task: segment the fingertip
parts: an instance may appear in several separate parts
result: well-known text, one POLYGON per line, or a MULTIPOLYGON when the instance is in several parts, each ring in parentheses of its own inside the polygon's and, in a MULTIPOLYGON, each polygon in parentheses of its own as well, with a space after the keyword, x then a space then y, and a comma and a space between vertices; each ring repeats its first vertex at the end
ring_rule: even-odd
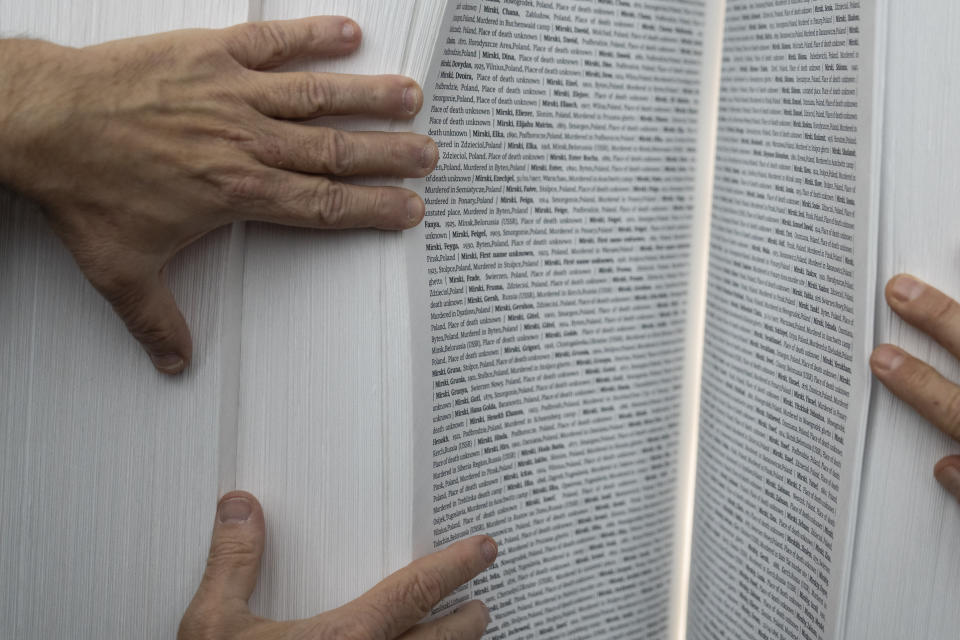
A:
POLYGON ((896 282, 901 278, 905 277, 909 277, 909 274, 903 273, 898 273, 890 278, 887 282, 884 289, 886 297, 890 299, 892 290, 896 282))
POLYGON ((341 24, 340 30, 342 41, 348 46, 358 46, 362 39, 362 32, 359 25, 354 21, 346 17, 341 24))
POLYGON ((488 535, 476 535, 457 542, 448 549, 455 551, 470 568, 471 575, 469 579, 474 577, 494 563, 498 556, 499 551, 497 543, 488 535))
POLYGON ((492 619, 490 611, 486 604, 480 600, 472 600, 461 606, 459 610, 467 612, 474 613, 485 620, 485 624, 489 624, 492 619))
POLYGON ((890 374, 902 365, 905 360, 905 354, 898 348, 889 344, 882 344, 875 348, 870 358, 870 366, 875 375, 882 378, 890 374))
POLYGON ((926 287, 925 283, 908 274, 899 274, 890 279, 885 289, 885 294, 888 301, 892 305, 905 304, 913 301, 920 297, 926 287))
POLYGON ((174 353, 162 353, 158 354, 148 353, 155 368, 161 373, 172 376, 177 375, 184 371, 187 365, 187 361, 181 355, 174 353))
POLYGON ((179 375, 189 364, 192 353, 192 338, 184 316, 180 311, 171 291, 163 282, 162 270, 156 274, 131 279, 118 286, 98 287, 125 324, 128 330, 145 351, 157 371, 167 375, 179 375))
POLYGON ((484 559, 488 564, 492 564, 497 558, 499 551, 498 545, 494 539, 486 535, 482 551, 484 559))
POLYGON ((934 468, 934 475, 938 474, 947 467, 951 467, 960 468, 960 455, 951 455, 943 458, 937 462, 934 468))
POLYGON ((255 496, 245 491, 235 490, 223 495, 218 502, 217 509, 217 521, 222 524, 241 524, 258 519, 262 520, 262 508, 255 496))
POLYGON ((423 170, 421 175, 426 176, 433 172, 437 165, 439 160, 439 149, 434 140, 428 138, 428 140, 421 150, 420 163, 423 170))
POLYGON ((422 198, 416 194, 412 194, 408 199, 406 205, 406 213, 405 228, 411 228, 417 226, 422 220, 425 214, 425 204, 422 198))
POLYGON ((251 519, 263 514, 263 507, 260 506, 260 502, 254 494, 236 489, 223 494, 217 502, 217 517, 223 523, 225 514, 236 513, 238 508, 246 511, 247 515, 244 521, 251 519))
POLYGON ((489 536, 485 535, 479 535, 467 540, 474 545, 476 550, 486 567, 490 565, 496 560, 499 551, 498 546, 495 540, 489 536))
POLYGON ((152 334, 143 334, 137 333, 136 336, 141 342, 157 371, 166 375, 174 376, 180 374, 189 366, 192 356, 192 338, 181 313, 177 310, 176 317, 172 317, 169 324, 174 328, 166 332, 167 339, 156 339, 155 335, 163 335, 164 332, 156 331, 152 334))
POLYGON ((421 87, 413 80, 407 79, 407 83, 402 90, 401 98, 401 102, 403 109, 409 117, 417 114, 422 107, 424 97, 421 87))
POLYGON ((934 474, 938 483, 956 499, 960 502, 960 456, 950 456, 939 461, 934 468, 934 474))

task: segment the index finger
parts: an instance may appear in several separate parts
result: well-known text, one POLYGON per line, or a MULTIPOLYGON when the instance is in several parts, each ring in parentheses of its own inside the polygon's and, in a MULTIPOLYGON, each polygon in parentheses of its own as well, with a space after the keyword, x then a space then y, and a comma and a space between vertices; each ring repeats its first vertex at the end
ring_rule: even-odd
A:
POLYGON ((931 423, 956 440, 960 441, 960 388, 945 378, 932 367, 894 346, 885 344, 877 347, 872 354, 870 362, 872 370, 881 382, 897 396, 906 402, 931 423))
POLYGON ((355 623, 361 626, 364 633, 359 637, 379 637, 394 638, 413 626, 429 614, 433 607, 457 587, 472 579, 494 562, 497 554, 496 543, 487 536, 474 536, 418 560, 389 576, 361 597, 342 607, 342 613, 348 613, 355 623))
POLYGON ((909 275, 899 275, 891 279, 886 288, 886 298, 892 309, 907 322, 928 334, 956 357, 960 359, 960 304, 939 290, 909 275))
POLYGON ((226 49, 234 59, 247 68, 261 70, 275 67, 289 61, 310 56, 335 56, 344 55, 355 50, 361 39, 360 27, 349 18, 334 16, 321 16, 292 20, 283 20, 245 23, 226 28, 222 32, 226 49))

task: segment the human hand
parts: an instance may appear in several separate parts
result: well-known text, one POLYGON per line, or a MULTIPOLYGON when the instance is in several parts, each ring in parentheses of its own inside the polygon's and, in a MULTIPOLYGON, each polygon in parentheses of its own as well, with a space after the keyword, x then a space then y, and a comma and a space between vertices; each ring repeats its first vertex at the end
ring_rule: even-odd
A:
POLYGON ((235 221, 253 220, 324 229, 365 227, 401 229, 416 225, 423 217, 424 203, 414 192, 400 188, 349 185, 332 178, 357 175, 423 177, 435 168, 439 150, 429 137, 407 133, 351 132, 299 124, 289 121, 329 115, 362 114, 385 118, 412 118, 422 106, 422 91, 412 79, 396 76, 357 76, 303 72, 265 73, 261 71, 306 56, 340 56, 354 51, 360 44, 360 27, 344 17, 322 17, 297 20, 244 24, 221 30, 183 30, 74 49, 34 40, 0 40, 0 182, 40 202, 49 221, 92 284, 109 301, 162 373, 178 373, 188 364, 193 349, 188 328, 162 276, 163 267, 181 249, 213 229, 235 221))
MULTIPOLYGON (((930 366, 892 345, 879 345, 871 356, 871 367, 876 377, 896 395, 909 404, 928 420, 956 440, 960 441, 960 387, 945 378, 930 366)), ((956 357, 960 359, 960 304, 938 290, 910 276, 900 275, 891 279, 886 288, 886 298, 893 310, 910 324, 927 333, 956 357)), ((939 483, 960 501, 960 454, 943 458, 935 465, 934 474, 939 483)))
POLYGON ((177 640, 212 640, 216 639, 259 640, 392 640, 396 638, 407 640, 438 638, 464 640, 480 638, 490 620, 487 608, 479 601, 468 602, 451 614, 433 621, 418 624, 441 599, 491 565, 497 556, 496 544, 487 536, 474 536, 418 560, 388 577, 362 596, 343 606, 308 619, 279 622, 255 616, 249 610, 247 602, 257 582, 265 534, 263 511, 255 497, 248 493, 236 491, 227 494, 220 500, 206 569, 199 587, 180 624, 177 640))

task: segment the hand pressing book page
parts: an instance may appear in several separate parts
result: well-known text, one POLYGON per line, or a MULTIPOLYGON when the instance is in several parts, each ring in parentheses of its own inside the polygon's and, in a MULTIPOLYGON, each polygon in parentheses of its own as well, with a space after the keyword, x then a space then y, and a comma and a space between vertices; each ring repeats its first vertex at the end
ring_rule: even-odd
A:
MULTIPOLYGON (((173 286, 196 339, 197 357, 186 378, 158 383, 138 349, 30 206, 5 193, 0 200, 4 377, 0 573, 12 576, 0 612, 0 637, 60 637, 68 629, 105 637, 171 635, 200 577, 216 487, 251 489, 264 501, 270 530, 254 611, 275 617, 304 617, 344 603, 411 558, 473 531, 490 531, 501 541, 501 563, 437 610, 438 615, 472 596, 495 607, 491 637, 840 637, 844 616, 848 638, 956 637, 960 515, 934 485, 928 468, 952 446, 886 392, 874 395, 852 579, 848 577, 866 394, 863 345, 869 341, 879 86, 883 3, 776 1, 624 3, 403 0, 266 0, 231 2, 194 14, 142 0, 121 13, 79 7, 65 23, 50 2, 1 7, 4 30, 78 45, 161 30, 323 14, 351 15, 364 29, 364 46, 347 59, 304 62, 311 70, 411 74, 430 90, 420 125, 444 146, 443 167, 419 187, 430 203, 428 225, 413 234, 316 234, 251 224, 211 238, 171 269, 173 286), (409 390, 412 355, 419 388, 409 390), (162 495, 159 512, 143 495, 162 495)), ((958 290, 956 144, 951 56, 960 18, 950 0, 932 3, 893 5, 879 263, 884 277, 911 271, 954 293, 958 290)), ((956 380, 958 366, 877 305, 879 337, 905 346, 956 380)), ((335 124, 381 130, 385 122, 335 124)))
POLYGON ((417 130, 435 137, 442 155, 438 170, 419 185, 428 205, 422 230, 407 234, 414 390, 414 550, 420 555, 476 532, 490 533, 501 543, 498 564, 438 607, 436 614, 478 597, 493 609, 489 637, 658 638, 686 633, 689 638, 838 638, 844 616, 869 387, 867 367, 874 309, 881 9, 852 2, 728 0, 724 14, 703 2, 450 2, 440 31, 417 130), (690 424, 700 397, 699 446, 690 424), (695 486, 689 485, 696 446, 695 486))

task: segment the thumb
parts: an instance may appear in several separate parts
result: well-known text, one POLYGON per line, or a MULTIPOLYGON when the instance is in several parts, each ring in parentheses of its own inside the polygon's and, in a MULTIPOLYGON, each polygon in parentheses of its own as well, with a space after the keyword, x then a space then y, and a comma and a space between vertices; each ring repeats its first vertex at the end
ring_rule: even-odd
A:
POLYGON ((250 618, 247 602, 257 582, 265 535, 265 522, 261 506, 253 495, 240 491, 226 493, 219 501, 206 568, 200 584, 180 624, 178 638, 213 637, 233 637, 234 627, 246 625, 250 618))
POLYGON ((139 341, 148 354, 158 371, 168 374, 178 374, 187 366, 192 355, 192 343, 189 330, 170 290, 163 281, 160 273, 153 273, 125 282, 115 283, 101 290, 126 325, 131 334, 139 341))
POLYGON ((253 495, 240 491, 234 491, 224 495, 219 502, 207 564, 197 595, 226 604, 237 604, 245 606, 255 587, 259 576, 260 562, 264 546, 265 524, 261 506, 253 495))

